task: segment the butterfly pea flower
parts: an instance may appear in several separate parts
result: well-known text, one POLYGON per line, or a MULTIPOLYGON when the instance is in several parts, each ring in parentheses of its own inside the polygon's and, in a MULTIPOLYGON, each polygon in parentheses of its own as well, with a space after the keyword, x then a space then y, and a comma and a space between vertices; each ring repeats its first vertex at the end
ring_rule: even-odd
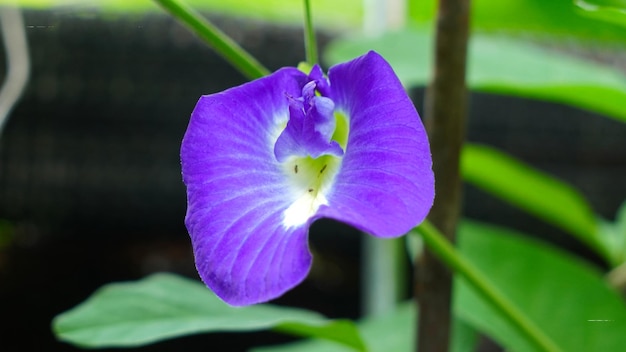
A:
POLYGON ((295 68, 282 68, 270 75, 222 92, 201 97, 192 113, 181 147, 182 175, 187 188, 188 206, 185 222, 191 238, 197 269, 201 278, 219 297, 230 305, 241 306, 264 302, 278 297, 301 282, 307 276, 313 260, 308 245, 308 229, 315 220, 325 218, 341 221, 376 237, 387 238, 401 236, 424 220, 435 198, 431 156, 427 136, 418 114, 389 64, 378 53, 370 52, 351 61, 330 67, 327 78, 317 65, 307 74, 295 68))

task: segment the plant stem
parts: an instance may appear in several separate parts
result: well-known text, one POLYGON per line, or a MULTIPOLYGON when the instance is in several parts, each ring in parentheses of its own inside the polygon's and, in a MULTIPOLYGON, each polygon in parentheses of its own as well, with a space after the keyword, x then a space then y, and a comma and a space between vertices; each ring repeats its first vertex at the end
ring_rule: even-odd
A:
POLYGON ((304 0, 305 20, 305 33, 304 37, 305 41, 306 59, 307 63, 312 67, 314 65, 318 63, 317 45, 315 32, 312 20, 312 14, 310 6, 310 0, 304 0))
MULTIPOLYGON (((434 64, 434 77, 426 92, 424 117, 430 140, 435 178, 436 197, 429 218, 450 242, 454 242, 462 195, 461 181, 459 171, 460 150, 464 140, 467 93, 465 81, 467 48, 469 29, 469 0, 440 0, 438 8, 434 64)), ((416 279, 415 290, 419 311, 417 349, 421 352, 434 352, 445 351, 449 349, 451 319, 452 273, 427 247, 416 266, 416 279)))
POLYGON ((452 244, 427 220, 417 227, 417 231, 422 237, 426 245, 440 259, 464 279, 479 293, 498 310, 514 325, 540 350, 545 351, 560 351, 560 348, 546 335, 504 295, 476 268, 456 250, 452 244))
POLYGON ((271 72, 261 64, 253 57, 230 38, 197 12, 179 0, 153 0, 157 3, 164 9, 181 22, 190 30, 203 40, 250 80, 259 78, 267 75, 271 72))

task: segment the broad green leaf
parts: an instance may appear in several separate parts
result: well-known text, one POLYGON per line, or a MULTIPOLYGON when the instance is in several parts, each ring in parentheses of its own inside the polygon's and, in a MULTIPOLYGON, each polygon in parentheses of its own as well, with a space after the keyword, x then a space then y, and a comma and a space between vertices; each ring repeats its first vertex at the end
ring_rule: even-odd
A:
MULTIPOLYGON (((399 305, 395 311, 388 314, 364 319, 358 326, 369 352, 406 352, 415 350, 415 335, 417 318, 413 302, 406 302, 399 305)), ((347 352, 350 350, 338 344, 332 344, 326 341, 318 340, 309 340, 285 345, 259 348, 253 351, 258 352, 332 352, 347 352)), ((474 351, 477 343, 477 335, 473 327, 457 320, 453 326, 454 335, 451 348, 451 352, 467 352, 474 351)))
POLYGON ((324 60, 330 65, 345 62, 366 53, 370 50, 375 50, 389 62, 397 75, 405 86, 418 86, 425 85, 430 78, 430 70, 432 66, 432 33, 426 29, 407 29, 400 31, 387 33, 379 37, 374 38, 359 36, 351 36, 334 40, 327 47, 323 55, 324 60))
POLYGON ((612 8, 622 10, 626 10, 626 0, 574 0, 574 3, 580 7, 592 11, 599 8, 612 8))
MULTIPOLYGON (((358 327, 365 343, 367 352, 409 351, 414 344, 414 329, 416 320, 415 311, 411 303, 406 303, 399 306, 395 312, 375 318, 365 320, 359 323, 358 327)), ((329 352, 347 352, 351 350, 337 344, 332 344, 326 341, 318 340, 310 340, 278 346, 273 346, 260 348, 253 350, 259 352, 276 351, 285 352, 289 351, 308 352, 320 351, 329 352)))
POLYGON ((626 28, 626 11, 613 7, 600 7, 591 9, 587 7, 584 11, 582 8, 579 12, 582 16, 598 21, 603 21, 612 25, 622 26, 622 27, 626 28))
POLYGON ((59 339, 84 347, 131 347, 151 343, 169 338, 199 333, 233 331, 250 331, 268 329, 294 334, 298 336, 322 338, 343 344, 357 350, 364 350, 363 342, 352 322, 343 320, 335 321, 328 320, 316 313, 300 309, 267 305, 259 305, 241 308, 237 308, 226 305, 201 283, 170 274, 156 274, 136 282, 109 284, 96 291, 89 299, 71 310, 56 317, 53 322, 53 330, 59 339))
POLYGON ((529 166, 493 148, 481 145, 467 144, 463 148, 461 160, 461 172, 465 181, 506 201, 572 234, 598 252, 609 262, 614 262, 607 249, 598 238, 596 218, 589 205, 581 193, 568 184, 529 166))
MULTIPOLYGON (((547 51, 521 41, 494 35, 474 34, 471 39, 468 56, 468 85, 472 90, 533 98, 561 103, 596 112, 626 122, 626 76, 614 69, 581 59, 577 59, 567 55, 547 51)), ((371 50, 376 50, 388 60, 405 86, 425 86, 430 79, 432 50, 432 33, 425 29, 408 29, 400 32, 390 33, 378 38, 350 38, 333 42, 327 50, 325 57, 332 64, 345 61, 371 50)))
MULTIPOLYGON (((532 35, 538 37, 550 37, 554 39, 576 39, 591 43, 626 43, 626 26, 617 22, 601 22, 590 17, 575 4, 575 0, 476 0, 472 0, 471 5, 471 24, 474 31, 505 33, 532 35)), ((435 16, 437 1, 433 0, 410 1, 410 18, 418 23, 432 23, 435 16)), ((623 4, 623 0, 583 0, 589 2, 619 2, 623 4)))
POLYGON ((609 116, 626 123, 626 84, 626 76, 617 70, 561 54, 552 53, 527 45, 499 38, 478 37, 472 44, 469 60, 470 70, 468 82, 473 89, 486 92, 526 97, 562 103, 609 116))
MULTIPOLYGON (((470 260, 515 304, 565 351, 621 351, 626 345, 626 307, 619 294, 608 287, 600 272, 586 262, 514 231, 475 222, 463 221, 458 232, 458 245, 463 254, 470 260)), ((455 281, 455 314, 478 330, 486 333, 507 349, 515 351, 533 351, 531 346, 503 317, 461 280, 455 281)))

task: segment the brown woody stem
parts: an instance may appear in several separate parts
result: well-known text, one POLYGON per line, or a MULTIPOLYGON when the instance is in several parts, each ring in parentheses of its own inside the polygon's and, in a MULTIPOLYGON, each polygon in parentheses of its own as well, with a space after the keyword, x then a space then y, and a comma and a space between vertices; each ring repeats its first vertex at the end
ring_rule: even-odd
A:
MULTIPOLYGON (((426 92, 425 103, 425 120, 430 139, 435 177, 436 197, 429 219, 444 235, 450 242, 454 243, 462 195, 461 182, 459 172, 459 157, 465 134, 465 121, 467 102, 466 77, 466 62, 469 26, 470 0, 440 0, 436 28, 436 37, 434 77, 426 92)), ((416 267, 416 279, 415 290, 419 308, 418 337, 417 349, 421 352, 448 352, 451 330, 452 272, 426 248, 416 267)))

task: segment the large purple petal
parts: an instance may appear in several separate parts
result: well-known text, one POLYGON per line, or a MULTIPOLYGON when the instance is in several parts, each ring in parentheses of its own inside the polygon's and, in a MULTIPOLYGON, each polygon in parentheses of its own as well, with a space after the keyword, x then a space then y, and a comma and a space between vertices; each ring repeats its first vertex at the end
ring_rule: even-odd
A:
POLYGON ((286 95, 298 96, 307 76, 294 68, 286 68, 266 77, 220 93, 201 97, 193 112, 181 148, 183 178, 187 187, 188 207, 185 221, 192 240, 197 269, 202 279, 218 296, 231 305, 246 305, 266 301, 279 296, 303 280, 312 264, 307 242, 308 221, 297 226, 286 227, 283 223, 284 211, 295 201, 289 194, 285 172, 273 155, 274 142, 290 116, 286 95))
POLYGON ((434 195, 434 180, 430 150, 425 130, 415 109, 389 64, 375 52, 369 53, 349 62, 334 66, 328 71, 333 100, 337 110, 344 113, 349 120, 349 135, 341 167, 332 190, 328 196, 328 206, 321 206, 318 215, 342 221, 373 235, 381 237, 400 236, 422 222, 432 206, 434 195))

